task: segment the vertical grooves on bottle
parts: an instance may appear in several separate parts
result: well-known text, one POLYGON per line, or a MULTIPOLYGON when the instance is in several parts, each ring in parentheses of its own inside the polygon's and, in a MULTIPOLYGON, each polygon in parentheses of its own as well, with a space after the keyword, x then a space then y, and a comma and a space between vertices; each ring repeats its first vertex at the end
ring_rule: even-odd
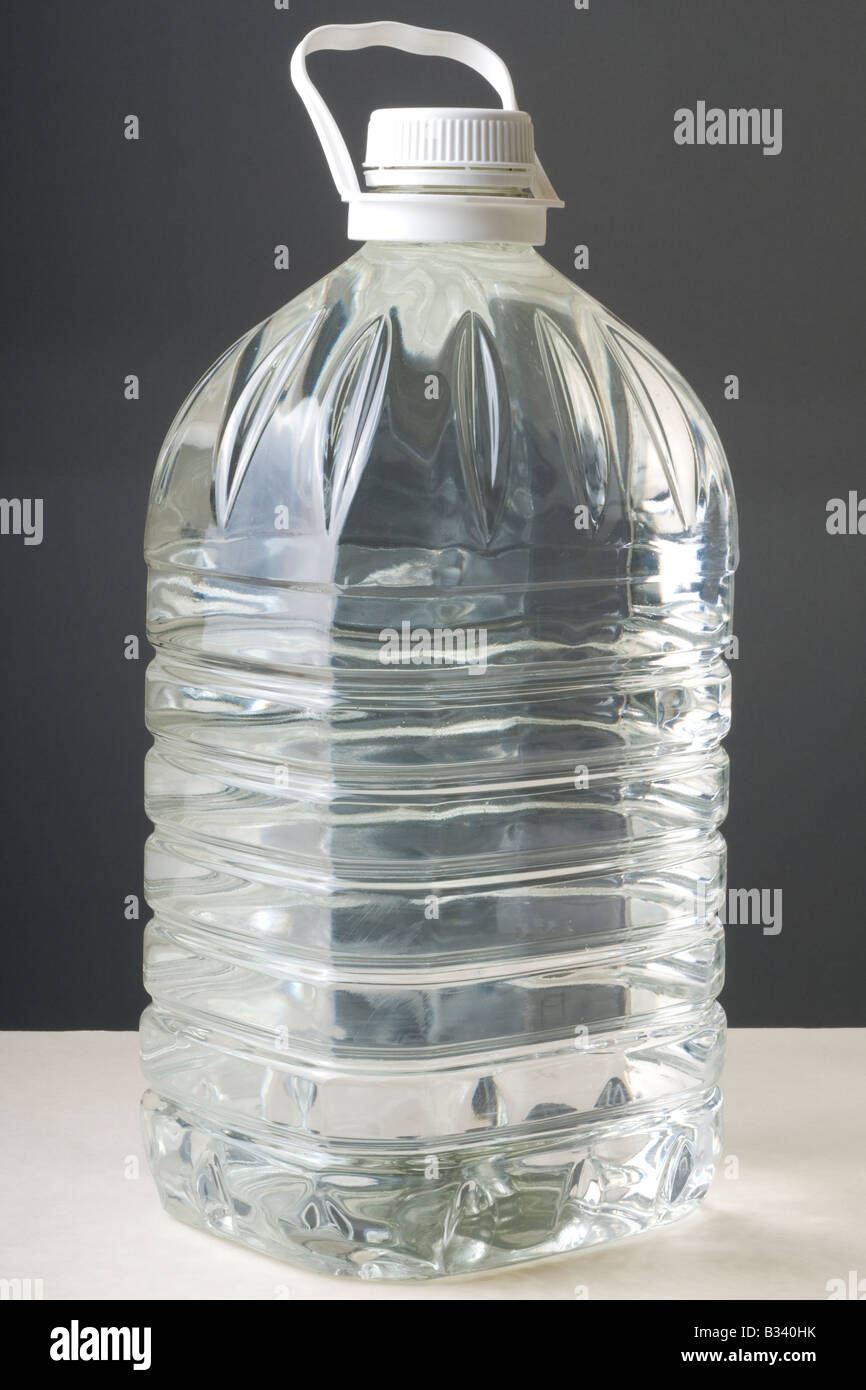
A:
POLYGON ((610 445, 600 404, 586 368, 574 348, 550 317, 542 311, 535 311, 536 334, 558 429, 557 441, 576 503, 587 506, 593 525, 597 528, 606 503, 610 466, 610 445))
POLYGON ((454 382, 456 424, 459 453, 468 496, 473 508, 475 524, 486 546, 490 543, 506 493, 511 443, 511 412, 504 372, 492 337, 478 314, 470 311, 462 319, 456 331, 454 382))
POLYGON ((350 344, 334 366, 322 406, 322 429, 315 454, 322 462, 323 509, 328 533, 338 535, 358 487, 378 429, 387 385, 392 347, 392 330, 389 316, 380 316, 367 326, 350 344))
POLYGON ((214 494, 216 519, 221 528, 227 525, 245 476, 282 393, 293 376, 321 320, 320 312, 305 320, 275 344, 249 375, 239 393, 232 401, 223 422, 215 449, 214 494))
MULTIPOLYGON (((680 403, 663 376, 644 351, 618 326, 602 323, 601 328, 610 349, 621 368, 623 381, 628 390, 640 424, 661 471, 680 529, 685 532, 695 524, 698 491, 697 463, 692 436, 680 403)), ((630 499, 633 510, 639 510, 647 500, 664 500, 648 486, 645 478, 633 470, 630 485, 630 499)), ((633 447, 634 457, 645 457, 645 451, 638 440, 633 447)))

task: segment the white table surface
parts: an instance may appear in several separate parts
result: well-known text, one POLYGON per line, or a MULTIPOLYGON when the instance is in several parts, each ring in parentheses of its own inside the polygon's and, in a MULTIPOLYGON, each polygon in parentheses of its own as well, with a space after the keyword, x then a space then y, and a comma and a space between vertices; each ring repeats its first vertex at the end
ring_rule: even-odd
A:
POLYGON ((421 1285, 377 1285, 310 1274, 182 1225, 163 1213, 143 1159, 136 1106, 143 1087, 138 1071, 136 1035, 129 1033, 0 1033, 0 1099, 4 1136, 0 1151, 0 1277, 42 1279, 45 1299, 301 1299, 397 1301, 536 1300, 589 1300, 694 1299, 824 1300, 830 1280, 866 1276, 866 1108, 863 1103, 866 1048, 865 1030, 732 1030, 725 1075, 727 1154, 738 1159, 739 1177, 720 1175, 700 1212, 680 1224, 602 1247, 489 1275, 421 1285))

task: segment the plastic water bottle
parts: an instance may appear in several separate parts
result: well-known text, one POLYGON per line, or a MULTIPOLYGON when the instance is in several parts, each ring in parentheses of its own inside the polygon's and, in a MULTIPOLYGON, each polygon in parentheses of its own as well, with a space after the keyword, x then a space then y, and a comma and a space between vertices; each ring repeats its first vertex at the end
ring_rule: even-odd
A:
POLYGON ((156 468, 148 522, 150 664, 147 887, 146 983, 153 1000, 141 1023, 149 1159, 166 1209, 189 1223, 316 1269, 371 1278, 416 1279, 500 1266, 630 1234, 688 1214, 708 1190, 719 1148, 724 866, 729 670, 736 517, 728 468, 716 433, 690 388, 658 352, 540 258, 548 209, 560 205, 535 155, 532 120, 518 109, 508 69, 488 48, 461 36, 388 23, 316 29, 298 48, 291 68, 349 212, 353 257, 231 347, 194 389, 172 425, 156 468), (502 109, 379 109, 371 118, 363 193, 338 128, 305 71, 309 52, 382 44, 473 65, 498 90, 502 109))

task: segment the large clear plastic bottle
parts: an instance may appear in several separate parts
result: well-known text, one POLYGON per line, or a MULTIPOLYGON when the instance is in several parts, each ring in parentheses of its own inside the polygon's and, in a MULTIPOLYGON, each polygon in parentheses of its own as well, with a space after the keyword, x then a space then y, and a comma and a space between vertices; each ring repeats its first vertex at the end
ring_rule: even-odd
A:
MULTIPOLYGON (((729 675, 722 656, 730 640, 737 523, 728 468, 716 433, 691 389, 659 353, 544 261, 530 243, 554 197, 531 151, 521 170, 507 130, 496 162, 485 145, 496 112, 421 112, 444 163, 437 167, 409 112, 375 115, 370 193, 350 192, 355 236, 380 228, 346 263, 235 344, 194 389, 171 428, 156 470, 147 529, 150 633, 148 807, 155 829, 147 850, 146 984, 154 1001, 141 1022, 148 1154, 166 1208, 185 1221, 317 1269, 374 1278, 422 1278, 488 1268, 622 1236, 689 1213, 708 1189, 719 1146, 724 863, 729 675), (469 138, 489 161, 456 169, 453 142, 469 138)), ((306 78, 304 56, 317 47, 387 43, 473 62, 511 99, 499 60, 467 39, 390 24, 316 30, 296 56, 294 72, 335 168, 342 157, 306 78)))

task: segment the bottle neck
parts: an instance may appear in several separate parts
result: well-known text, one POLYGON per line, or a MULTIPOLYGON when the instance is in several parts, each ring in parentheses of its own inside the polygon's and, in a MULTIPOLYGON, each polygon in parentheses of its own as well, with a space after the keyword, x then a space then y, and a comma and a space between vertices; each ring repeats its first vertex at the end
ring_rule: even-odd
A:
MULTIPOLYGON (((495 242, 443 241, 435 244, 438 262, 450 263, 460 268, 484 267, 493 262, 519 263, 525 268, 538 263, 546 265, 536 248, 520 242, 495 242)), ((396 258, 410 261, 429 259, 431 243, 423 240, 413 242, 382 238, 369 240, 357 249, 355 255, 372 264, 389 264, 396 258)))
POLYGON ((349 203, 349 239, 361 241, 420 242, 516 243, 526 246, 545 245, 548 206, 540 200, 523 196, 504 196, 499 191, 482 194, 399 190, 364 194, 349 203))

